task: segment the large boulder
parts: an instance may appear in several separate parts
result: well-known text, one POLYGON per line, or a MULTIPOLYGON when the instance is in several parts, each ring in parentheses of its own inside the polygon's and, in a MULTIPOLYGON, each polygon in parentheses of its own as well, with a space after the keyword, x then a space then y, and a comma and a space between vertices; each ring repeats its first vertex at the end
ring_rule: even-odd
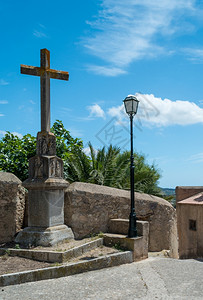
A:
POLYGON ((25 203, 25 190, 22 186, 22 182, 14 175, 10 173, 4 172, 0 172, 0 243, 8 242, 13 240, 16 233, 22 228, 24 215, 25 203))
MULTIPOLYGON (((65 205, 64 209, 65 219, 65 224, 71 227, 74 233, 75 237, 79 239, 97 232, 108 232, 109 219, 125 218, 129 218, 130 208, 130 192, 123 190, 93 184, 74 182, 65 190, 65 205)), ((172 257, 178 257, 177 227, 176 220, 176 211, 169 202, 161 198, 141 193, 135 193, 135 211, 139 220, 145 220, 149 222, 149 251, 160 251, 164 249, 169 249, 172 257)))

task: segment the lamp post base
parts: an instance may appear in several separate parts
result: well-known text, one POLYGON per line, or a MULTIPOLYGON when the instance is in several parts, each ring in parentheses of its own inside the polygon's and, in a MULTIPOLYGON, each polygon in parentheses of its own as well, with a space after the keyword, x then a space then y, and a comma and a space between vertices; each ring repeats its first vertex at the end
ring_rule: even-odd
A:
POLYGON ((128 236, 129 238, 133 238, 139 236, 137 235, 136 220, 136 215, 135 213, 131 213, 129 217, 129 225, 128 236))

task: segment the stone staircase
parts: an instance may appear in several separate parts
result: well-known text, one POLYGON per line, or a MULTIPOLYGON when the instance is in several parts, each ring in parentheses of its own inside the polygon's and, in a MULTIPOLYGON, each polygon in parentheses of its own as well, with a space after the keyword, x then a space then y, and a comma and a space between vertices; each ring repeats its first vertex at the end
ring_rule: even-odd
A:
POLYGON ((107 246, 115 246, 115 245, 121 249, 125 250, 129 250, 133 252, 133 261, 137 261, 148 258, 148 245, 149 227, 149 223, 146 221, 137 221, 137 227, 138 237, 134 238, 128 238, 127 236, 129 224, 129 220, 125 219, 111 219, 109 223, 109 226, 108 233, 104 233, 103 240, 104 238, 104 245, 107 246))
POLYGON ((57 278, 76 274, 84 272, 117 266, 124 264, 130 263, 148 258, 148 246, 149 224, 145 221, 137 221, 137 225, 138 237, 134 238, 128 238, 127 236, 129 221, 125 219, 111 219, 109 223, 109 228, 108 233, 103 234, 101 238, 86 243, 63 252, 59 250, 53 251, 41 249, 42 250, 22 249, 0 249, 0 255, 7 253, 12 256, 19 256, 41 261, 54 262, 61 263, 61 265, 45 268, 9 274, 0 275, 0 287, 28 282, 57 278), (72 258, 80 257, 83 254, 102 245, 107 246, 116 246, 121 249, 125 250, 125 251, 102 256, 87 260, 79 260, 75 262, 67 262, 72 258))

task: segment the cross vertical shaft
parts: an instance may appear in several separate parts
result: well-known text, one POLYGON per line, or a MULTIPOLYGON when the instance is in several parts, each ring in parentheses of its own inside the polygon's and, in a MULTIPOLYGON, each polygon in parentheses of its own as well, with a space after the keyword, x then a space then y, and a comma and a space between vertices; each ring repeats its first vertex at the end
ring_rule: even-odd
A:
POLYGON ((45 72, 42 72, 41 77, 40 75, 41 91, 41 131, 45 131, 50 132, 50 75, 46 70, 50 69, 50 52, 46 49, 41 49, 40 53, 41 55, 41 68, 45 70, 45 72))
POLYGON ((40 67, 29 66, 25 65, 21 65, 21 73, 29 75, 40 76, 41 90, 41 131, 51 132, 50 131, 50 78, 64 80, 68 81, 69 79, 69 73, 64 71, 61 71, 50 69, 50 51, 46 49, 41 49, 40 53, 41 59, 40 63, 40 67))

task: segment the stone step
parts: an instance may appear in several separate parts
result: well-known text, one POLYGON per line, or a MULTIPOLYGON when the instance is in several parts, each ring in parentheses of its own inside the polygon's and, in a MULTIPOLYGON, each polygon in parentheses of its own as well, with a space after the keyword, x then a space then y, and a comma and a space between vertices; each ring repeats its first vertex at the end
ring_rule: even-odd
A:
POLYGON ((84 272, 106 268, 117 266, 124 264, 131 263, 133 262, 133 256, 131 251, 127 251, 125 252, 121 252, 113 254, 107 255, 87 261, 83 261, 59 266, 40 269, 27 271, 16 273, 1 275, 0 278, 0 287, 12 285, 17 284, 21 284, 27 282, 39 281, 44 280, 58 278, 78 274, 84 272))
POLYGON ((68 261, 72 259, 80 256, 85 253, 102 245, 103 245, 103 240, 104 239, 101 238, 94 240, 68 250, 63 252, 64 251, 50 251, 49 249, 45 250, 23 249, 4 248, 0 248, 0 255, 3 255, 7 253, 12 256, 17 256, 35 260, 53 263, 62 263, 68 261))
POLYGON ((138 261, 143 259, 148 258, 148 239, 147 239, 143 236, 139 236, 135 238, 128 238, 126 235, 109 233, 104 233, 103 238, 103 242, 105 246, 116 247, 119 249, 128 250, 133 252, 133 259, 134 261, 138 261))
MULTIPOLYGON (((109 224, 108 232, 111 233, 126 235, 128 234, 129 222, 129 220, 127 219, 110 219, 109 224)), ((146 221, 138 221, 137 219, 137 230, 138 236, 147 236, 148 239, 149 231, 149 223, 146 221)))
POLYGON ((129 222, 129 220, 127 219, 110 219, 109 224, 108 232, 111 233, 126 235, 128 234, 129 222))

